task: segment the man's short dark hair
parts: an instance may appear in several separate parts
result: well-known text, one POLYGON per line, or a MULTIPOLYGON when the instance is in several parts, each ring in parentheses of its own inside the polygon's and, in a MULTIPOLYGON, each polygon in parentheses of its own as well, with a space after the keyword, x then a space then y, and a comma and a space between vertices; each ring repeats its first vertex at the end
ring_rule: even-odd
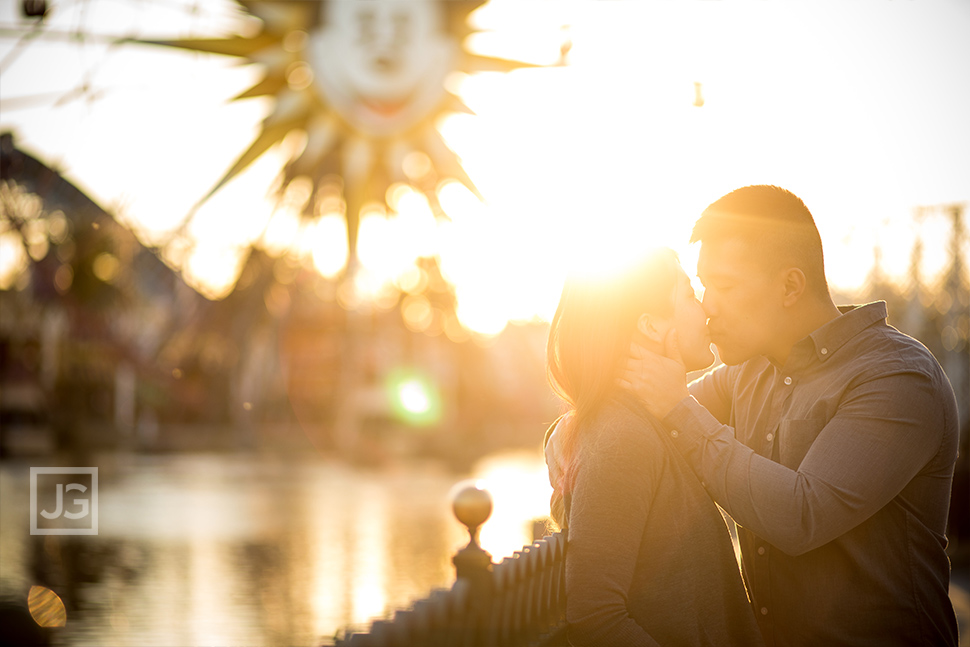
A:
POLYGON ((749 246, 753 254, 780 267, 784 265, 797 267, 804 272, 810 290, 820 296, 828 296, 828 288, 824 271, 822 244, 813 216, 800 198, 785 189, 770 185, 752 185, 735 190, 709 205, 695 224, 690 242, 705 241, 713 243, 730 239, 740 239, 749 246))

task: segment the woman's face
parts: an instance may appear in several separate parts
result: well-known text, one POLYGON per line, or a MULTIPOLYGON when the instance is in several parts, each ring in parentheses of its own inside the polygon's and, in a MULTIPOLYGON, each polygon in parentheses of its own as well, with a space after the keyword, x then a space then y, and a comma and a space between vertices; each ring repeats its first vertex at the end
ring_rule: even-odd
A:
POLYGON ((687 371, 699 370, 710 366, 715 359, 711 349, 711 338, 707 328, 707 316, 700 301, 696 298, 694 290, 688 277, 681 269, 678 274, 677 285, 674 292, 674 311, 671 321, 671 328, 676 332, 681 356, 687 371))

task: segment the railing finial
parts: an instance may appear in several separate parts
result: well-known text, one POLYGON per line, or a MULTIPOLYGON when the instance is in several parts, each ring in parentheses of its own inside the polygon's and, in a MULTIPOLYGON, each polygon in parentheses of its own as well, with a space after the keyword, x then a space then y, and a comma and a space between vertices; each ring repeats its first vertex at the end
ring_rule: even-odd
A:
POLYGON ((492 510, 492 498, 488 491, 483 488, 480 482, 466 483, 457 485, 453 498, 453 512, 458 520, 467 527, 470 537, 470 545, 477 545, 478 528, 490 517, 492 510))
POLYGON ((465 482, 458 484, 453 491, 453 511, 456 517, 469 530, 469 544, 457 553, 453 560, 456 567, 457 578, 465 578, 478 584, 492 569, 491 555, 482 549, 478 543, 478 529, 490 517, 492 510, 492 497, 480 482, 469 483, 465 482))

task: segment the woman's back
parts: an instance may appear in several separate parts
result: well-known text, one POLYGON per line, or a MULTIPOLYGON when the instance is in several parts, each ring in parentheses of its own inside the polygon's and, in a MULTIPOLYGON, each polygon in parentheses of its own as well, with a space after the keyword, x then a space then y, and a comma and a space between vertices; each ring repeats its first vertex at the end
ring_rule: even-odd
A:
POLYGON ((569 542, 566 567, 567 615, 570 642, 575 645, 759 645, 763 643, 747 598, 724 519, 680 455, 668 445, 667 432, 629 395, 612 399, 578 429, 573 479, 568 508, 569 542))

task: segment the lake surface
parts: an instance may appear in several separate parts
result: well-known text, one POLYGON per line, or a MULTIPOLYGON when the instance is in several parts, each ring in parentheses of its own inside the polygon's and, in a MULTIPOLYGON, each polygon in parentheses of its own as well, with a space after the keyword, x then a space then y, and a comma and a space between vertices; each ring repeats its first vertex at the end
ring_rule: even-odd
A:
MULTIPOLYGON (((479 480, 493 494, 493 514, 481 531, 481 543, 496 561, 532 541, 532 521, 547 515, 550 490, 539 451, 487 456, 467 474, 456 474, 435 463, 409 463, 382 469, 356 467, 334 460, 241 454, 152 455, 116 454, 99 457, 99 533, 95 536, 30 535, 30 467, 56 464, 49 460, 0 462, 0 600, 24 605, 32 585, 46 586, 58 594, 66 606, 67 625, 54 631, 54 645, 112 647, 290 647, 319 645, 341 629, 384 616, 454 581, 453 554, 468 542, 467 532, 452 515, 450 495, 455 485, 468 479, 479 480)), ((970 639, 970 578, 955 572, 951 590, 965 643, 970 639)))
POLYGON ((59 645, 229 647, 276 645, 317 645, 347 625, 357 625, 387 614, 454 581, 453 554, 468 541, 467 532, 451 514, 450 492, 463 479, 480 479, 493 496, 493 515, 481 531, 481 544, 497 560, 532 541, 532 520, 546 515, 550 490, 539 451, 492 456, 481 461, 467 474, 455 474, 434 463, 408 464, 379 469, 357 468, 335 460, 249 455, 160 455, 114 454, 99 458, 98 536, 30 535, 30 467, 51 464, 40 460, 0 463, 0 597, 23 602, 32 585, 42 585, 55 591, 66 605, 67 623, 54 634, 59 645))

